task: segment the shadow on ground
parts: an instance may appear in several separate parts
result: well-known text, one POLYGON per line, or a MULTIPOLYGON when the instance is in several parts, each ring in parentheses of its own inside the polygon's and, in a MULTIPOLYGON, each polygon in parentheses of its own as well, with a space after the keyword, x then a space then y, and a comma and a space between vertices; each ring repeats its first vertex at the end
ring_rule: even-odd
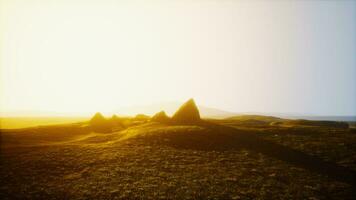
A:
POLYGON ((356 186, 356 172, 345 167, 336 164, 332 162, 325 161, 316 156, 312 156, 302 152, 264 139, 260 137, 252 131, 242 130, 222 125, 220 125, 202 121, 191 128, 187 128, 179 130, 179 128, 174 131, 170 131, 169 134, 160 134, 158 139, 156 134, 146 135, 146 139, 154 143, 161 142, 178 149, 187 149, 209 151, 224 151, 245 149, 266 155, 288 163, 320 174, 335 180, 344 182, 356 186))

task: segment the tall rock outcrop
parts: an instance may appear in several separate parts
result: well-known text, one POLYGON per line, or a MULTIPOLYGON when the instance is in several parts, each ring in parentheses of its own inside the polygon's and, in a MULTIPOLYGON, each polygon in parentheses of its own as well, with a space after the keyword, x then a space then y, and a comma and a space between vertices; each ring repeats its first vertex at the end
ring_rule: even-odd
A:
POLYGON ((193 99, 190 99, 179 108, 173 116, 172 119, 174 122, 183 123, 192 123, 200 121, 200 114, 198 109, 193 99))

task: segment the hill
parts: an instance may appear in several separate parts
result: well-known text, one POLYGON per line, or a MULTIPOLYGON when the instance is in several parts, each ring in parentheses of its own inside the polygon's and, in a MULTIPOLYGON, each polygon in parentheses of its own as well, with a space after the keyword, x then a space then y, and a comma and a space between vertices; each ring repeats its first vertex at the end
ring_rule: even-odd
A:
POLYGON ((198 108, 191 99, 180 107, 171 119, 162 111, 152 118, 142 114, 132 117, 119 117, 115 115, 108 119, 98 112, 88 121, 66 124, 18 129, 1 129, 0 180, 0 194, 10 199, 293 199, 351 199, 355 196, 356 176, 356 134, 355 129, 334 127, 334 122, 316 122, 289 120, 268 116, 238 116, 225 119, 200 119, 198 108))
POLYGON ((105 199, 149 198, 158 199, 200 199, 260 199, 271 198, 284 199, 290 197, 301 199, 316 198, 351 199, 354 195, 353 188, 350 184, 350 169, 356 169, 354 156, 356 152, 352 147, 356 141, 355 134, 343 129, 333 131, 294 127, 263 129, 257 131, 240 128, 233 128, 210 123, 190 125, 172 125, 154 122, 148 122, 130 126, 125 129, 108 133, 94 133, 85 124, 74 124, 33 128, 18 130, 9 130, 2 133, 0 184, 0 193, 12 199, 21 199, 21 197, 46 199, 80 199, 84 198, 105 199))

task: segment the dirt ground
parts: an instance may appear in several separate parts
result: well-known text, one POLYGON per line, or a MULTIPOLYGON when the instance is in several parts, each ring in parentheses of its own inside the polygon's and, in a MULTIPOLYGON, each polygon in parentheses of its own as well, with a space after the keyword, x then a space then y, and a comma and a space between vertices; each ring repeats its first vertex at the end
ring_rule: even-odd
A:
POLYGON ((319 164, 324 161, 338 166, 334 170, 348 170, 351 176, 356 168, 356 133, 354 129, 320 128, 310 127, 244 126, 238 123, 219 121, 215 126, 197 125, 170 125, 155 123, 146 123, 111 133, 94 133, 81 124, 62 126, 53 126, 14 130, 1 130, 0 195, 2 199, 353 199, 356 195, 354 182, 333 176, 334 171, 319 165, 324 171, 307 163, 297 163, 308 159, 319 164), (268 147, 279 149, 293 158, 285 158, 277 152, 270 151, 268 147), (302 159, 294 159, 292 155, 302 155, 302 159))

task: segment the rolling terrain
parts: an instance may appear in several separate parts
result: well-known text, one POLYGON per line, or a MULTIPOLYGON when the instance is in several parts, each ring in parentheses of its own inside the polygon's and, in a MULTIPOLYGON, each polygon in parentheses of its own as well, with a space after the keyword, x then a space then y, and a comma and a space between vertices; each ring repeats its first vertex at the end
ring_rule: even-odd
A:
POLYGON ((88 118, 84 117, 0 117, 0 129, 16 129, 32 127, 52 125, 65 124, 73 123, 88 120, 88 118))
POLYGON ((301 123, 274 117, 252 116, 200 120, 193 101, 187 104, 171 118, 162 113, 152 118, 141 116, 130 118, 113 117, 108 120, 98 113, 91 120, 76 123, 18 129, 1 129, 0 196, 4 199, 353 199, 355 195, 356 147, 356 130, 335 123, 315 122, 301 123), (187 120, 186 115, 193 116, 187 120))

